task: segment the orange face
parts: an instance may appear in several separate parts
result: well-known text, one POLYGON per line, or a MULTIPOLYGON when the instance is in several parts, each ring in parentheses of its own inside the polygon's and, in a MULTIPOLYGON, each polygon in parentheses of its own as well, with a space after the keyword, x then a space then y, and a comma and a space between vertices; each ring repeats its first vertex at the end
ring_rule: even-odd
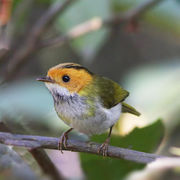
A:
POLYGON ((76 92, 77 93, 92 81, 92 75, 89 71, 78 64, 70 63, 62 63, 64 64, 60 64, 54 67, 49 70, 47 76, 49 77, 61 86, 67 88, 72 94, 72 92, 76 92))

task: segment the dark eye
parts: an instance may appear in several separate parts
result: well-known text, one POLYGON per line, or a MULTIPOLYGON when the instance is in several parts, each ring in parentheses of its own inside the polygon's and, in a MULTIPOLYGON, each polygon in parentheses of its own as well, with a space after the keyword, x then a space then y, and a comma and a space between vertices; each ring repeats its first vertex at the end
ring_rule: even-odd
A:
POLYGON ((70 81, 70 77, 68 75, 64 75, 62 78, 63 81, 65 82, 69 82, 70 81))

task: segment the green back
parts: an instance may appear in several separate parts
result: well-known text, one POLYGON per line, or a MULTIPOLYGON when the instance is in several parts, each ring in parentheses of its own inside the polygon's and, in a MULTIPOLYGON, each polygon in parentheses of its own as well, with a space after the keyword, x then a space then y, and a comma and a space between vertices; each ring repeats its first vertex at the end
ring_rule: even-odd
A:
MULTIPOLYGON (((115 82, 107 78, 100 76, 96 75, 92 75, 94 76, 93 83, 92 83, 86 87, 83 91, 80 92, 80 94, 85 96, 89 98, 88 99, 89 103, 93 104, 94 102, 94 98, 99 97, 101 102, 104 106, 104 107, 109 109, 116 105, 120 103, 122 103, 122 112, 125 113, 129 113, 139 116, 140 114, 135 108, 123 102, 125 99, 129 94, 129 92, 125 90, 121 87, 115 82)), ((94 109, 92 109, 92 112, 94 112, 94 109)))
POLYGON ((113 81, 107 78, 96 75, 94 75, 94 79, 93 86, 92 85, 93 91, 95 96, 99 96, 105 108, 110 108, 125 100, 125 99, 129 94, 129 92, 125 90, 116 83, 113 81))

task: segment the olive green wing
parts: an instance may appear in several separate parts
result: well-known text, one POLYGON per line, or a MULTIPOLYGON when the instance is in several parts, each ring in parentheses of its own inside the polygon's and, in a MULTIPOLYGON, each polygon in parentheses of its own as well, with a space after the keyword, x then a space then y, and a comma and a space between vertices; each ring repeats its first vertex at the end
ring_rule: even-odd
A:
POLYGON ((116 105, 125 100, 125 99, 129 94, 130 93, 121 87, 115 82, 107 78, 102 77, 100 76, 96 76, 94 83, 95 83, 94 89, 93 91, 100 97, 102 104, 103 102, 104 107, 109 108, 107 109, 111 108, 116 105))
POLYGON ((129 113, 133 114, 137 116, 138 116, 142 115, 133 107, 123 102, 122 103, 122 112, 125 113, 129 113))
POLYGON ((91 92, 93 92, 99 97, 100 97, 102 104, 103 102, 104 107, 108 108, 108 109, 113 107, 114 106, 120 103, 122 103, 122 112, 125 113, 129 113, 133 114, 137 116, 140 116, 140 113, 133 107, 123 102, 129 94, 129 92, 124 89, 115 82, 107 78, 95 75, 94 81, 94 85, 92 87, 91 92))

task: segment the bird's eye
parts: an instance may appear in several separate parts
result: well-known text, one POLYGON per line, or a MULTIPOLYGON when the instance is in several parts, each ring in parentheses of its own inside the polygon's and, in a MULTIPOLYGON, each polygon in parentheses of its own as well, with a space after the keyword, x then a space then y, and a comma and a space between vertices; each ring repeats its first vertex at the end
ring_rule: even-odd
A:
POLYGON ((68 75, 64 75, 62 78, 63 81, 65 82, 69 82, 70 81, 70 77, 68 75))

